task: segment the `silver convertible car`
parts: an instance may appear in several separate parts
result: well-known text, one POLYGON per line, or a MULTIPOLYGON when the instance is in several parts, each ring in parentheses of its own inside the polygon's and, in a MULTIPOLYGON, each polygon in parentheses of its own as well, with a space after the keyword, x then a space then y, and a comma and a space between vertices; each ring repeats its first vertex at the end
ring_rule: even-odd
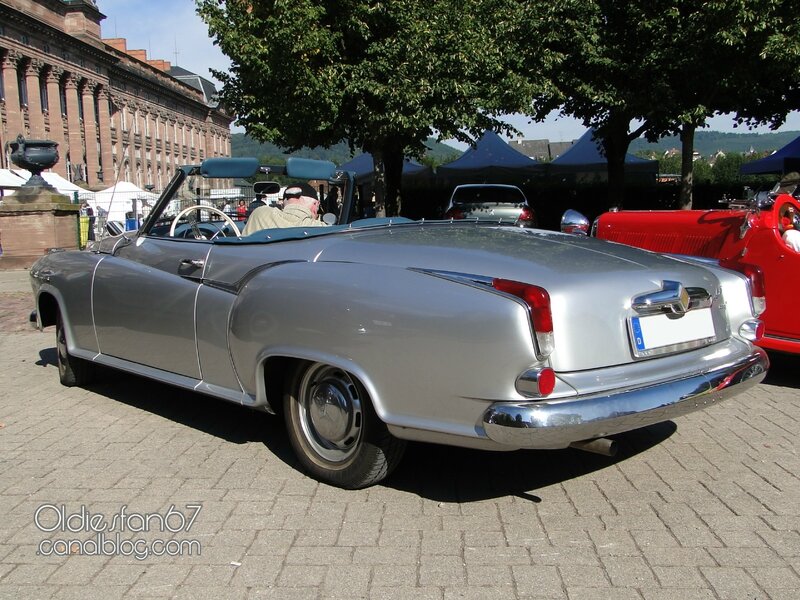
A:
POLYGON ((283 416, 291 444, 303 468, 315 478, 346 489, 368 486, 387 476, 401 459, 406 441, 413 440, 492 450, 579 448, 611 454, 614 434, 661 422, 719 402, 762 381, 769 364, 764 352, 752 344, 763 330, 747 278, 739 273, 590 238, 494 223, 395 219, 353 220, 353 176, 326 162, 290 158, 281 176, 337 190, 326 227, 266 229, 241 237, 239 224, 206 201, 215 185, 227 189, 235 178, 252 178, 267 171, 255 160, 214 158, 179 170, 139 230, 103 239, 84 251, 52 251, 31 268, 38 327, 55 326, 60 380, 66 386, 87 384, 99 364, 283 416))

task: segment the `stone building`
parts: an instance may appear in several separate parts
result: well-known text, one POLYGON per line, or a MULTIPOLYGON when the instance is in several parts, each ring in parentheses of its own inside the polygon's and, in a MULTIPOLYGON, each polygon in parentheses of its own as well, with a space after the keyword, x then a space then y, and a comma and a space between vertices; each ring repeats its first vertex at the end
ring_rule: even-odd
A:
POLYGON ((60 162, 52 169, 69 180, 89 189, 106 188, 121 180, 162 189, 178 166, 200 161, 207 157, 230 156, 230 117, 216 105, 212 83, 162 60, 148 60, 145 50, 128 50, 125 38, 102 39, 100 23, 105 18, 94 0, 0 0, 0 149, 0 168, 12 168, 7 144, 21 134, 28 139, 49 139, 59 143, 60 162))

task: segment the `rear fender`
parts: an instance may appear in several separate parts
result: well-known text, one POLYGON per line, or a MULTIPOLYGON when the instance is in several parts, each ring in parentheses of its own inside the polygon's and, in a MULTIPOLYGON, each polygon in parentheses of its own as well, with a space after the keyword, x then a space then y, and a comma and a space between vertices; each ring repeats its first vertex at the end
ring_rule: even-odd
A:
POLYGON ((475 398, 520 399, 514 383, 518 376, 536 362, 528 317, 522 305, 501 295, 407 269, 348 263, 286 263, 260 272, 243 287, 232 310, 230 336, 231 355, 246 392, 256 396, 256 402, 262 405, 269 382, 263 382, 266 361, 279 357, 320 362, 335 365, 355 375, 369 392, 379 416, 386 422, 401 424, 428 414, 432 418, 450 420, 463 411, 463 403, 476 402, 475 398))

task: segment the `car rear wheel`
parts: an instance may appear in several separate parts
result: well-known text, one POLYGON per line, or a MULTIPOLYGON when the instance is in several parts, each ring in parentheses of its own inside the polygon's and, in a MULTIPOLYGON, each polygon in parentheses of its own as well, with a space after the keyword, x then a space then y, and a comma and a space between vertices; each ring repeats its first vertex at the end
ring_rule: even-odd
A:
POLYGON ((315 478, 339 487, 355 489, 369 486, 385 478, 400 462, 406 443, 393 437, 375 413, 365 388, 358 380, 342 369, 321 363, 303 363, 289 380, 284 395, 284 413, 291 444, 302 466, 315 478))
POLYGON ((60 381, 62 385, 69 387, 85 385, 93 379, 94 371, 94 365, 82 359, 73 356, 69 354, 67 345, 65 329, 63 318, 59 309, 57 314, 56 325, 56 339, 57 361, 60 381))

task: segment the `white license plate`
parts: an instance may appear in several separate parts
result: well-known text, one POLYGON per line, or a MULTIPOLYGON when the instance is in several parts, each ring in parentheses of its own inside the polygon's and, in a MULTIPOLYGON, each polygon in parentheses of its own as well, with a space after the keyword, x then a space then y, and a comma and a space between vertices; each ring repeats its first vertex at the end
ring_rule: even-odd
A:
POLYGON ((689 311, 679 318, 671 318, 666 314, 662 314, 638 317, 632 317, 630 321, 632 339, 634 354, 638 357, 649 356, 701 346, 714 341, 716 336, 710 307, 689 311))

